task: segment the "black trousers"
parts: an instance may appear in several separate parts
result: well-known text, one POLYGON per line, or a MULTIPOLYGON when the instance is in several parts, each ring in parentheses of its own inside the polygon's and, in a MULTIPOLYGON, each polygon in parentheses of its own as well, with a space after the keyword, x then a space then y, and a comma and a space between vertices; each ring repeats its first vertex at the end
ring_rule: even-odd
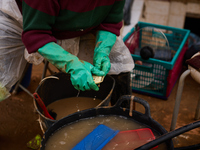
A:
MULTIPOLYGON (((128 73, 121 73, 118 75, 111 75, 115 80, 115 85, 111 98, 111 105, 114 105, 117 101, 122 95, 132 95, 132 92, 130 84, 130 72, 126 72, 128 73)), ((130 102, 126 101, 122 103, 122 106, 125 107, 129 107, 129 103, 130 102)))

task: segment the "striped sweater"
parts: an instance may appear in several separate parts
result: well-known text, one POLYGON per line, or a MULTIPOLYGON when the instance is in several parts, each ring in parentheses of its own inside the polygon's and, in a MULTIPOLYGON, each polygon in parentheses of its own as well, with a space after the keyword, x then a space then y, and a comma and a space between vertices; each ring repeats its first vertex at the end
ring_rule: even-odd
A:
POLYGON ((122 27, 123 9, 125 0, 16 0, 19 8, 23 16, 23 27, 22 40, 29 53, 35 52, 41 47, 50 42, 55 42, 59 39, 67 39, 83 35, 93 30, 105 30, 113 33, 118 36, 120 33, 120 28, 122 27))

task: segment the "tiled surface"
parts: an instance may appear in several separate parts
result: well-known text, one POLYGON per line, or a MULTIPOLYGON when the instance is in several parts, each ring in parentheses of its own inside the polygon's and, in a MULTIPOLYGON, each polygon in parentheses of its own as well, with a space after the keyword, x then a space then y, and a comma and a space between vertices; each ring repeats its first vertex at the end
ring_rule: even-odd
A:
POLYGON ((188 3, 187 6, 187 12, 190 13, 200 14, 200 2, 199 4, 197 3, 188 3))
POLYGON ((168 15, 153 14, 148 13, 147 15, 146 13, 146 20, 144 21, 151 23, 165 25, 167 25, 168 21, 168 15))
POLYGON ((186 9, 187 5, 184 3, 172 1, 170 5, 170 9, 169 14, 176 15, 185 15, 186 13, 186 9))
POLYGON ((184 26, 186 11, 187 5, 185 3, 177 2, 173 1, 172 3, 171 1, 170 7, 168 23, 167 25, 170 26, 179 28, 183 28, 184 26))
POLYGON ((134 1, 131 12, 131 25, 125 26, 124 26, 122 34, 123 37, 133 28, 138 21, 142 21, 152 23, 164 25, 166 25, 179 28, 183 28, 184 26, 185 18, 187 13, 195 14, 199 14, 200 16, 200 1, 198 5, 198 3, 185 3, 174 1, 168 2, 170 1, 162 1, 144 0, 134 0, 134 1))
POLYGON ((142 21, 156 24, 167 25, 168 23, 168 16, 170 8, 170 3, 167 1, 150 1, 146 0, 144 4, 144 8, 143 15, 140 19, 140 21, 142 21))
POLYGON ((183 28, 184 27, 185 17, 184 15, 169 15, 169 19, 168 26, 176 27, 179 28, 183 28))
POLYGON ((170 3, 168 2, 152 1, 146 1, 145 4, 146 8, 145 6, 145 12, 148 14, 163 15, 168 15, 169 11, 169 9, 170 3))

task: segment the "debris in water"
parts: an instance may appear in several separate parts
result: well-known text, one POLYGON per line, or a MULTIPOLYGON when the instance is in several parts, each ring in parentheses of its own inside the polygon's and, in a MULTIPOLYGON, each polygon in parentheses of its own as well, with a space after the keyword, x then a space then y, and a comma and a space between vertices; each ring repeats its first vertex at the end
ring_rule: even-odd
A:
POLYGON ((99 83, 103 82, 104 78, 104 76, 98 76, 94 75, 92 76, 95 83, 95 84, 99 84, 99 83))

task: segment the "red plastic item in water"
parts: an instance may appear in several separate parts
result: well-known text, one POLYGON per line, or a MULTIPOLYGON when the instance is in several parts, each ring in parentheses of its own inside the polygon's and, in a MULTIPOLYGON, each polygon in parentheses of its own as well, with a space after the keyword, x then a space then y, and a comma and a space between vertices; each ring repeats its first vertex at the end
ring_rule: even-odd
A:
MULTIPOLYGON (((104 146, 102 150, 109 150, 113 149, 118 150, 134 150, 134 149, 139 147, 155 139, 155 137, 152 131, 148 128, 141 128, 143 129, 129 130, 125 131, 121 131, 108 143, 104 146)), ((158 147, 158 146, 155 147, 151 149, 154 149, 158 147)))
POLYGON ((38 94, 39 93, 34 93, 33 95, 39 105, 42 109, 44 113, 45 116, 50 119, 54 120, 54 119, 49 113, 44 103, 38 94))

